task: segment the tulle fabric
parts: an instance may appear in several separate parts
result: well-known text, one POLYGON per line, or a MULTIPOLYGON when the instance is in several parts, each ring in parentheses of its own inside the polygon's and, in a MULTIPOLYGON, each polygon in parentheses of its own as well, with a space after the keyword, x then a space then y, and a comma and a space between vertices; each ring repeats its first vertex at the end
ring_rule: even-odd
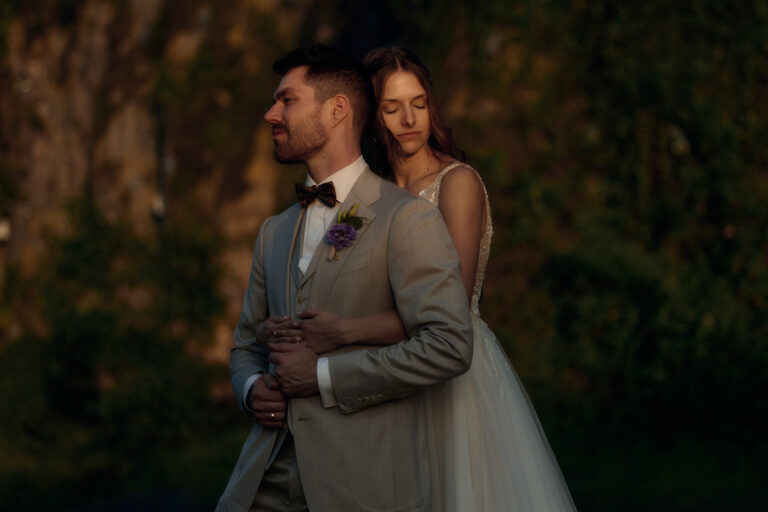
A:
POLYGON ((438 474, 435 494, 445 502, 436 504, 435 510, 453 512, 574 511, 575 507, 566 484, 530 401, 518 377, 495 336, 482 319, 473 313, 474 343, 474 358, 469 372, 429 391, 427 401, 438 474))
MULTIPOLYGON (((470 305, 474 334, 474 357, 468 372, 429 391, 427 397, 433 456, 434 495, 440 502, 434 504, 432 510, 451 512, 547 512, 574 511, 575 507, 561 472, 525 390, 494 334, 480 318, 479 301, 491 244, 493 229, 487 192, 484 186, 486 227, 480 242, 477 268, 470 305)), ((442 178, 453 169, 467 164, 453 162, 445 167, 419 195, 438 206, 442 178)))

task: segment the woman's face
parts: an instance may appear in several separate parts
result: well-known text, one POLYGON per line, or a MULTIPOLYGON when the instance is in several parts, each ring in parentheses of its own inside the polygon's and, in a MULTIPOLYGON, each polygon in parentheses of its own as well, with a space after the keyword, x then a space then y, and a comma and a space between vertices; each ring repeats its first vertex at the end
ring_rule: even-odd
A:
POLYGON ((379 114, 387 130, 399 143, 405 156, 411 156, 426 148, 430 133, 430 122, 427 104, 428 100, 426 92, 415 75, 409 72, 398 70, 390 75, 386 80, 383 86, 378 103, 379 114))

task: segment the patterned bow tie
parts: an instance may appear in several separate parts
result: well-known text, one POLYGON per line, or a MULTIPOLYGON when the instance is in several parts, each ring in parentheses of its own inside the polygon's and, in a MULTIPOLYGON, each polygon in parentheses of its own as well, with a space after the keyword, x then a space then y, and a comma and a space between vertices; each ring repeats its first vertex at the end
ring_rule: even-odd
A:
POLYGON ((295 188, 298 201, 303 209, 305 208, 314 202, 316 199, 330 208, 335 206, 337 202, 336 198, 335 189, 333 182, 329 182, 318 185, 308 186, 296 183, 295 188))

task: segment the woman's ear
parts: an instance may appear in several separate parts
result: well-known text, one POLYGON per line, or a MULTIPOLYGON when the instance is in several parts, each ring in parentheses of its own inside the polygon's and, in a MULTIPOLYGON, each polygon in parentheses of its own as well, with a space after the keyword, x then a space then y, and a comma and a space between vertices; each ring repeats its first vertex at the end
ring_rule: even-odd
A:
POLYGON ((333 102, 331 116, 332 116, 333 124, 336 125, 351 115, 351 106, 349 100, 345 94, 336 94, 332 99, 333 102))

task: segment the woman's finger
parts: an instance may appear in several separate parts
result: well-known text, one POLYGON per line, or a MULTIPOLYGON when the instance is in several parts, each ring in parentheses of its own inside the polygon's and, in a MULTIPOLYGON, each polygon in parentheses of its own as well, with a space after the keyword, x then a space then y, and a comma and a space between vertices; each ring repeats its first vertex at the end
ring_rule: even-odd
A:
POLYGON ((297 329, 278 329, 274 332, 276 332, 275 337, 280 338, 288 338, 297 337, 302 335, 302 331, 297 329))

